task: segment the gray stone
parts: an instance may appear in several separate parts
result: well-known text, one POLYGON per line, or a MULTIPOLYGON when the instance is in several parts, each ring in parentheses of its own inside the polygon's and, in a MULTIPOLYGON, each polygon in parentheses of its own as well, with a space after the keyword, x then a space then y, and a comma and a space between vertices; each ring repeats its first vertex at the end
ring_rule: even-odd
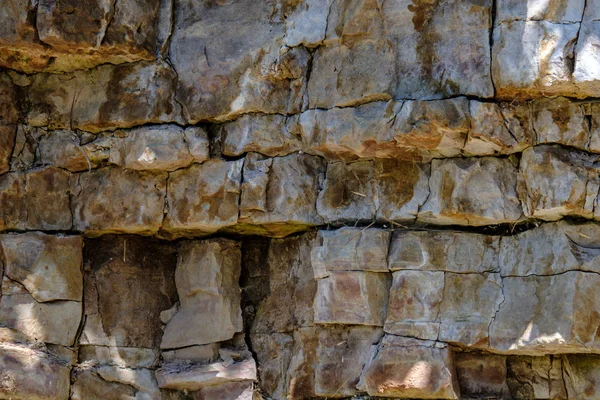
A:
POLYGON ((227 365, 227 363, 219 362, 202 365, 192 365, 188 366, 177 364, 164 364, 156 373, 156 377, 159 387, 165 389, 171 389, 191 391, 200 390, 206 387, 233 382, 249 381, 250 382, 256 380, 257 372, 254 360, 244 360, 227 365))
POLYGON ((51 165, 65 169, 73 172, 88 171, 99 166, 103 161, 108 161, 110 156, 111 144, 109 140, 102 138, 82 145, 82 137, 74 131, 68 130, 57 130, 55 131, 50 131, 40 137, 38 149, 40 163, 44 165, 51 165))

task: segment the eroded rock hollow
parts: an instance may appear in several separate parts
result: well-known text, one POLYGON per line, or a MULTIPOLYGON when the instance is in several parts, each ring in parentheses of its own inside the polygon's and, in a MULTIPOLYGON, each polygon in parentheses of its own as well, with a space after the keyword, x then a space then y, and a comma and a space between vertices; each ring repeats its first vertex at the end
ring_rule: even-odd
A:
POLYGON ((600 27, 600 0, 0 0, 0 398, 22 400, 223 400, 369 398, 451 399, 600 399, 600 27))

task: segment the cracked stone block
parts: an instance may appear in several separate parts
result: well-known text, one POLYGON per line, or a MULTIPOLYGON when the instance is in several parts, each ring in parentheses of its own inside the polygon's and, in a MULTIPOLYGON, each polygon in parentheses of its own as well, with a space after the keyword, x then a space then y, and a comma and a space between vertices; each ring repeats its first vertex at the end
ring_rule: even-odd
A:
POLYGON ((443 271, 461 273, 473 273, 494 272, 498 271, 497 259, 500 243, 499 237, 461 232, 428 230, 422 231, 396 230, 392 236, 388 258, 389 266, 391 271, 404 270, 443 271))
POLYGON ((159 389, 155 379, 153 371, 143 368, 132 369, 120 366, 100 365, 93 365, 92 367, 82 368, 75 368, 74 375, 75 380, 72 387, 72 394, 70 398, 80 400, 98 400, 113 396, 114 398, 139 399, 157 399, 161 398, 159 389))
POLYGON ((600 57, 599 53, 600 45, 600 16, 596 15, 592 16, 592 13, 597 13, 598 4, 588 4, 586 8, 586 15, 589 11, 589 16, 584 16, 584 20, 581 25, 576 46, 574 51, 576 56, 575 66, 573 74, 574 83, 583 93, 596 98, 600 93, 600 57))
POLYGON ((251 269, 248 279, 243 285, 243 289, 256 311, 255 316, 249 329, 252 335, 291 332, 296 329, 313 325, 313 302, 317 288, 310 262, 312 250, 316 243, 315 233, 307 233, 302 235, 281 239, 271 239, 268 243, 268 248, 263 249, 254 243, 246 244, 244 253, 248 255, 254 247, 258 253, 254 259, 244 261, 244 265, 251 269))
POLYGON ((159 4, 159 0, 142 0, 121 3, 108 0, 89 0, 83 3, 72 0, 57 2, 49 0, 42 0, 38 2, 18 4, 10 2, 5 6, 6 12, 0 13, 0 20, 5 28, 0 31, 0 50, 2 66, 30 73, 43 71, 60 72, 91 68, 104 63, 111 63, 115 64, 153 59, 156 37, 156 22, 159 4))
POLYGON ((176 94, 178 100, 183 106, 186 119, 193 124, 201 120, 230 120, 242 114, 259 112, 271 114, 297 114, 300 110, 308 65, 309 53, 304 47, 289 48, 285 46, 284 36, 286 14, 291 14, 286 8, 275 2, 255 2, 251 0, 213 3, 185 0, 177 3, 174 16, 175 29, 171 37, 169 57, 180 81, 176 94), (200 15, 203 23, 198 23, 200 15))
POLYGON ((303 0, 304 6, 294 6, 292 1, 290 5, 292 9, 290 13, 286 15, 285 36, 285 44, 289 47, 293 47, 301 45, 308 47, 314 47, 320 44, 325 38, 328 17, 330 8, 334 0, 303 0))
POLYGON ((598 356, 586 355, 567 355, 563 357, 563 372, 562 376, 564 380, 568 398, 573 398, 585 400, 597 398, 600 392, 599 381, 600 383, 600 359, 598 356))
POLYGON ((157 364, 160 354, 157 349, 148 348, 126 347, 86 345, 79 346, 78 359, 79 364, 91 363, 128 368, 151 368, 157 364))
POLYGON ((1 343, 0 348, 0 396, 9 399, 46 400, 60 400, 69 398, 70 380, 70 367, 58 359, 52 354, 36 349, 9 343, 1 343))
POLYGON ((330 271, 326 277, 315 276, 317 280, 317 290, 313 306, 314 310, 314 322, 320 324, 342 324, 384 326, 384 324, 391 278, 389 273, 379 273, 352 271, 330 271))
POLYGON ((565 388, 563 378, 563 370, 560 358, 552 356, 536 357, 519 356, 517 357, 507 357, 507 384, 510 390, 511 398, 518 399, 552 399, 569 398, 565 392, 565 388))
POLYGON ((571 271, 551 276, 507 277, 502 279, 504 300, 489 328, 491 349, 512 354, 539 355, 550 353, 558 353, 597 352, 600 346, 596 333, 600 320, 596 311, 599 306, 600 299, 597 293, 597 288, 600 283, 600 278, 597 274, 575 271, 571 271))
POLYGON ((103 65, 89 71, 78 71, 67 74, 35 74, 27 91, 31 105, 26 117, 27 123, 32 126, 53 129, 78 129, 94 133, 117 128, 127 128, 143 124, 175 122, 183 124, 180 107, 174 99, 174 87, 176 76, 168 64, 142 62, 115 66, 111 65, 103 65))
POLYGON ((12 155, 13 149, 15 145, 16 133, 16 129, 14 126, 4 125, 0 125, 0 175, 10 170, 10 162, 12 155))
POLYGON ((179 248, 177 268, 175 272, 175 280, 180 304, 180 308, 167 324, 162 338, 161 349, 168 349, 207 344, 231 339, 235 333, 244 330, 240 306, 241 298, 239 283, 241 263, 241 249, 239 243, 230 240, 218 239, 207 241, 185 241, 179 248))
POLYGON ((71 212, 69 208, 69 172, 53 167, 48 167, 30 171, 26 173, 18 172, 7 173, 0 176, 0 230, 16 229, 21 230, 71 230, 71 212))
POLYGON ((213 159, 201 165, 196 165, 170 173, 167 187, 167 203, 168 211, 162 228, 170 235, 178 236, 193 235, 199 233, 210 233, 237 223, 243 164, 244 160, 226 161, 219 159, 213 159))
MULTIPOLYGON (((572 97, 586 97, 586 93, 593 92, 588 84, 575 87, 572 77, 573 63, 577 66, 579 55, 573 53, 580 27, 580 23, 555 23, 544 20, 515 20, 499 24, 493 30, 492 65, 491 69, 497 97, 507 99, 562 95, 572 97)), ((582 20, 580 14, 578 21, 582 20)))
POLYGON ((145 235, 156 233, 162 224, 164 203, 166 194, 167 173, 129 170, 113 167, 107 167, 71 176, 71 203, 74 229, 85 232, 92 237, 107 233, 133 233, 145 235))
POLYGON ((229 156, 238 156, 250 152, 254 152, 273 157, 276 156, 283 156, 302 149, 302 144, 297 134, 289 129, 287 125, 288 117, 276 114, 269 115, 259 114, 248 114, 241 116, 233 121, 224 123, 220 126, 219 131, 223 149, 223 154, 229 156))
POLYGON ((365 364, 369 361, 371 347, 377 344, 383 335, 381 328, 361 326, 343 327, 319 329, 316 333, 318 337, 318 345, 316 351, 317 364, 315 368, 315 395, 322 397, 345 397, 360 394, 356 387, 365 364))
POLYGON ((535 137, 531 124, 531 119, 528 111, 528 107, 517 105, 491 103, 470 100, 469 105, 469 110, 471 121, 468 136, 464 145, 463 151, 466 155, 474 156, 517 153, 532 145, 535 137))
POLYGON ((469 353, 455 353, 455 362, 457 379, 459 384, 461 395, 467 399, 480 399, 484 398, 495 399, 510 399, 510 395, 507 383, 507 374, 506 357, 501 355, 469 353))
POLYGON ((184 129, 176 125, 159 125, 153 126, 136 128, 126 131, 117 131, 111 144, 109 162, 116 164, 128 169, 141 170, 161 170, 172 171, 189 166, 192 162, 201 163, 209 159, 209 146, 207 134, 202 128, 191 127, 184 129))
POLYGON ((590 135, 589 128, 584 109, 582 105, 573 102, 563 97, 537 100, 532 102, 533 126, 537 137, 536 144, 545 144, 556 143, 585 150, 589 148, 590 135))
POLYGON ((81 172, 96 168, 109 159, 111 147, 110 141, 102 137, 87 143, 83 143, 83 137, 72 130, 57 130, 50 131, 40 136, 37 151, 39 155, 39 162, 43 165, 50 165, 65 169, 71 172, 81 172))
POLYGON ((161 311, 170 308, 177 300, 175 281, 175 268, 177 261, 175 250, 169 244, 152 239, 136 236, 114 235, 105 235, 100 238, 88 240, 84 248, 84 282, 85 322, 80 340, 81 345, 120 347, 158 348, 163 334, 159 315, 161 311))
POLYGON ((498 3, 496 18, 498 23, 508 22, 517 20, 534 21, 548 21, 558 23, 564 23, 577 22, 581 21, 585 6, 585 0, 553 0, 549 1, 541 0, 529 0, 525 1, 513 0, 503 0, 498 3))
POLYGON ((259 230, 264 230, 271 236, 284 236, 295 231, 302 230, 309 226, 322 224, 323 220, 317 213, 316 204, 318 192, 323 182, 326 168, 324 161, 317 157, 305 154, 294 153, 283 157, 267 158, 256 153, 251 153, 245 158, 241 191, 239 223, 246 225, 238 229, 259 230))
POLYGON ((372 348, 370 359, 365 368, 357 386, 359 390, 366 391, 369 395, 374 396, 431 399, 459 399, 460 393, 455 374, 452 351, 447 347, 432 341, 426 341, 389 335, 385 335, 378 345, 372 348))
MULTIPOLYGON (((14 125, 18 123, 19 116, 20 112, 18 106, 18 93, 17 86, 13 84, 12 79, 6 73, 0 73, 0 125, 14 125)), ((2 29, 0 31, 0 37, 4 37, 2 29)), ((0 13, 5 12, 3 9, 0 13)), ((2 18, 1 14, 0 14, 0 18, 2 18)))
POLYGON ((225 400, 253 400, 255 394, 254 383, 242 381, 240 382, 234 382, 205 387, 194 393, 194 398, 200 400, 222 399, 225 400))
POLYGON ((440 305, 439 318, 440 327, 438 339, 445 342, 458 344, 471 347, 489 347, 489 326, 494 320, 496 314, 505 300, 503 290, 503 282, 499 273, 465 274, 445 273, 444 279, 443 298, 440 305))
POLYGON ((555 223, 544 224, 534 229, 512 236, 502 237, 501 248, 499 255, 500 273, 505 276, 554 275, 576 270, 596 272, 600 273, 600 261, 597 240, 600 234, 600 225, 593 223, 576 224, 563 221, 555 223))
POLYGON ((215 362, 210 364, 183 366, 179 364, 164 364, 156 373, 156 378, 158 382, 158 386, 163 389, 170 389, 192 391, 201 390, 208 387, 236 382, 245 382, 250 383, 256 380, 257 374, 256 362, 252 359, 247 359, 232 363, 215 362))
POLYGON ((315 245, 311 251, 311 263, 316 277, 326 277, 330 271, 355 271, 388 272, 387 255, 391 232, 380 229, 367 229, 344 227, 337 230, 331 231, 320 230, 318 234, 319 245, 315 245))
POLYGON ((100 400, 104 398, 127 399, 135 399, 136 391, 134 387, 118 382, 108 382, 101 377, 92 369, 75 369, 73 373, 74 381, 71 387, 71 399, 76 400, 100 400))
POLYGON ((418 215, 418 221, 432 224, 449 225, 453 224, 479 226, 512 222, 516 222, 521 218, 522 212, 520 201, 517 197, 517 168, 511 163, 510 159, 501 159, 489 157, 476 158, 433 160, 431 168, 431 176, 429 180, 430 194, 418 215))
POLYGON ((400 336, 404 336, 432 340, 437 340, 439 333, 440 304, 443 300, 444 290, 444 273, 440 271, 408 271, 394 271, 392 284, 390 289, 389 300, 384 328, 385 332, 400 336))
POLYGON ((269 395, 273 398, 285 398, 290 384, 287 370, 292 358, 292 352, 295 344, 293 333, 261 333, 259 334, 251 334, 250 338, 257 363, 259 364, 258 373, 261 388, 269 395))
POLYGON ((589 151, 597 153, 600 152, 600 104, 591 103, 588 106, 587 114, 589 119, 590 127, 590 134, 589 151))
POLYGON ((14 145, 12 152, 12 157, 10 161, 10 169, 13 171, 27 172, 26 171, 37 167, 36 163, 38 143, 44 132, 44 129, 40 128, 36 128, 22 124, 18 124, 16 134, 14 145))
POLYGON ((525 215, 550 221, 557 220, 564 216, 578 216, 588 218, 594 217, 594 205, 597 200, 600 183, 594 164, 596 158, 584 153, 575 152, 559 147, 540 146, 524 150, 520 166, 518 192, 522 202, 525 215))
POLYGON ((47 302, 61 300, 82 301, 83 280, 81 272, 83 240, 78 236, 54 236, 33 232, 21 234, 0 235, 0 251, 2 255, 1 259, 4 266, 4 276, 21 285, 39 302, 47 302))

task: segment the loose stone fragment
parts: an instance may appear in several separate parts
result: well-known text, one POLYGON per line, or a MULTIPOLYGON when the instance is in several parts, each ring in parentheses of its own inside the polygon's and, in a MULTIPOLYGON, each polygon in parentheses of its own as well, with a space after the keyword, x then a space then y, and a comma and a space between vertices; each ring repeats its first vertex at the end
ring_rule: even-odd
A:
POLYGON ((584 153, 573 152, 559 147, 539 146, 524 151, 522 156, 519 174, 519 196, 522 202, 525 215, 552 221, 557 220, 564 216, 578 216, 588 218, 594 218, 594 205, 597 200, 600 183, 597 171, 594 165, 596 158, 584 153))
POLYGON ((0 397, 11 399, 46 400, 60 400, 69 398, 70 377, 70 367, 60 362, 54 355, 35 349, 3 342, 0 346, 0 397))
POLYGON ((240 273, 241 255, 239 244, 230 240, 218 239, 209 241, 191 241, 183 243, 179 248, 178 263, 175 275, 175 281, 181 306, 179 310, 167 324, 161 343, 161 349, 179 348, 194 345, 199 345, 231 339, 235 333, 244 330, 240 307, 241 296, 238 282, 240 273))
POLYGON ((358 385, 359 390, 365 391, 372 396, 377 396, 430 399, 458 399, 460 394, 454 371, 452 352, 446 347, 431 341, 424 341, 390 335, 386 335, 378 346, 374 346, 371 353, 372 360, 368 362, 358 385))
POLYGON ((77 236, 61 237, 32 232, 18 235, 0 235, 0 252, 4 266, 4 275, 12 280, 19 283, 39 302, 45 302, 63 300, 82 301, 83 281, 81 272, 83 243, 81 237, 77 236))
POLYGON ((74 221, 74 229, 84 231, 91 236, 97 236, 107 233, 133 233, 145 235, 156 233, 162 224, 167 175, 165 172, 144 172, 111 167, 106 167, 74 175, 71 179, 71 203, 74 221))
POLYGON ((177 296, 174 277, 176 262, 176 254, 171 246, 153 239, 121 235, 105 235, 100 238, 87 241, 84 250, 84 297, 86 318, 79 344, 86 345, 149 348, 158 348, 163 334, 159 317, 160 311, 167 309, 177 301, 177 296))
POLYGON ((235 225, 238 220, 238 211, 243 160, 231 161, 224 161, 216 158, 201 165, 193 165, 189 168, 176 171, 169 174, 167 193, 168 212, 165 218, 163 228, 168 234, 176 236, 194 235, 200 233, 211 233, 228 226, 235 225))
POLYGON ((453 224, 479 226, 519 221, 522 214, 521 206, 516 192, 517 176, 517 170, 509 159, 501 159, 489 157, 476 158, 433 160, 431 170, 431 177, 429 181, 430 193, 428 199, 419 212, 418 220, 423 222, 446 225, 453 224))
POLYGON ((562 274, 550 276, 506 277, 502 279, 504 300, 489 328, 490 336, 490 347, 495 350, 515 354, 538 355, 550 353, 598 352, 600 344, 596 334, 600 321, 596 311, 600 305, 600 297, 597 289, 600 282, 598 274, 575 271, 570 271, 562 274))

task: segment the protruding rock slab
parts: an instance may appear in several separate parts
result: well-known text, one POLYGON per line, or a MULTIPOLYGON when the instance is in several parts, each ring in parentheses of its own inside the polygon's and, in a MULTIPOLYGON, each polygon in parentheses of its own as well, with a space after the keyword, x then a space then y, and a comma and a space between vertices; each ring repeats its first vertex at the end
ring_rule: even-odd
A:
POLYGON ((84 256, 84 295, 86 319, 80 341, 81 344, 108 346, 151 348, 158 348, 163 334, 159 317, 160 312, 172 306, 177 300, 174 276, 176 263, 176 255, 174 250, 169 244, 137 236, 107 235, 100 238, 86 241, 84 256))
POLYGON ((0 347, 0 397, 8 399, 49 400, 63 400, 69 398, 70 380, 70 367, 62 363, 54 356, 45 352, 14 344, 2 343, 0 347))
POLYGON ((600 284, 599 274, 574 271, 570 271, 562 274, 551 276, 507 277, 502 279, 504 300, 489 328, 491 349, 509 353, 534 355, 569 352, 578 353, 599 352, 600 342, 596 334, 600 321, 597 311, 600 306, 600 297, 597 289, 600 284))
POLYGON ((538 146, 524 151, 522 156, 519 174, 519 196, 522 201, 525 215, 546 220, 557 220, 564 216, 576 216, 588 218, 594 218, 594 206, 597 200, 600 183, 597 171, 594 167, 597 157, 584 153, 569 151, 565 148, 548 146, 538 146))
POLYGON ((79 71, 68 74, 39 74, 34 76, 28 90, 31 106, 27 115, 27 123, 33 126, 47 126, 51 129, 80 129, 85 131, 96 132, 118 128, 126 128, 149 123, 183 122, 180 107, 174 99, 174 83, 176 76, 167 63, 152 63, 142 62, 116 66, 104 65, 89 71, 79 71))
POLYGON ((163 389, 170 389, 192 391, 200 390, 206 387, 228 383, 246 381, 251 382, 256 380, 257 372, 255 361, 252 359, 232 363, 216 362, 216 363, 201 365, 191 365, 187 366, 178 364, 171 365, 167 364, 157 371, 156 376, 159 387, 163 389))
POLYGON ((147 235, 157 233, 162 223, 167 176, 167 172, 150 172, 129 170, 113 167, 107 167, 71 176, 71 204, 73 212, 74 230, 85 231, 88 235, 96 236, 106 233, 133 233, 147 235))
POLYGON ((453 224, 479 226, 515 222, 521 218, 522 212, 516 190, 517 182, 517 168, 511 163, 510 159, 503 159, 488 157, 477 158, 434 160, 431 167, 431 177, 429 181, 430 193, 427 201, 420 210, 418 220, 428 223, 447 225, 453 224))
POLYGON ((240 306, 241 296, 238 282, 241 268, 241 251, 239 243, 229 240, 217 239, 206 241, 191 241, 183 243, 179 249, 178 262, 175 278, 181 308, 168 322, 161 343, 163 349, 187 347, 194 345, 201 345, 231 339, 235 333, 244 330, 240 306))
POLYGON ((45 302, 61 300, 81 301, 83 292, 82 263, 82 252, 83 242, 80 236, 53 236, 40 233, 27 233, 15 235, 0 235, 0 262, 4 262, 4 273, 6 277, 21 284, 38 302, 45 302))
POLYGON ((170 235, 177 236, 194 235, 200 233, 211 233, 223 228, 236 224, 238 220, 238 214, 242 169, 244 160, 230 161, 215 159, 200 165, 192 165, 191 167, 170 173, 167 191, 168 212, 165 218, 163 229, 170 235))
POLYGON ((372 396, 430 399, 460 399, 460 393, 456 379, 454 368, 452 351, 446 347, 432 342, 386 335, 378 346, 374 346, 372 353, 372 360, 368 363, 357 387, 372 396))
POLYGON ((317 213, 316 207, 317 195, 323 182, 326 168, 324 161, 318 157, 295 153, 282 157, 266 158, 253 152, 245 158, 241 191, 239 223, 243 225, 235 230, 246 231, 265 231, 272 236, 284 236, 297 230, 303 230, 308 226, 321 224, 323 220, 317 213))

